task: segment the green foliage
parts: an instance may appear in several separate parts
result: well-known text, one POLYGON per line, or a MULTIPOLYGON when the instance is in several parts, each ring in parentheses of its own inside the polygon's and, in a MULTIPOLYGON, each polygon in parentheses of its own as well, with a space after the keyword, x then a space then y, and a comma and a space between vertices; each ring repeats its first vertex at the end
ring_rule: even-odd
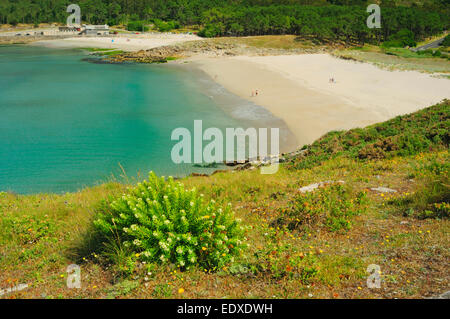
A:
POLYGON ((450 34, 448 34, 445 38, 442 44, 442 46, 446 47, 450 46, 450 34))
MULTIPOLYGON (((368 14, 366 10, 367 2, 360 0, 199 0, 79 0, 83 22, 94 24, 102 24, 107 23, 113 25, 123 24, 127 25, 129 21, 150 21, 156 18, 155 25, 159 30, 166 32, 181 26, 203 26, 200 34, 205 37, 228 36, 296 34, 302 37, 310 37, 318 41, 340 41, 364 43, 379 43, 388 39, 403 29, 411 31, 414 35, 413 39, 416 40, 440 33, 449 27, 449 10, 438 0, 430 0, 434 5, 410 7, 391 5, 382 4, 383 11, 381 29, 370 29, 365 25, 368 14)), ((0 0, 0 23, 9 23, 15 25, 19 23, 33 23, 54 22, 65 23, 67 16, 66 8, 69 2, 65 0, 0 0)), ((143 31, 132 26, 129 30, 143 31)))
POLYGON ((160 32, 168 32, 174 29, 179 29, 180 27, 180 23, 176 21, 170 21, 166 22, 158 19, 155 19, 154 22, 155 25, 160 32))
POLYGON ((448 20, 445 14, 420 10, 416 8, 398 7, 383 7, 381 29, 369 29, 366 24, 367 14, 365 6, 352 5, 348 6, 326 5, 319 6, 313 5, 301 5, 273 4, 269 6, 256 5, 246 6, 233 6, 215 7, 202 13, 202 23, 204 27, 198 35, 206 37, 226 36, 294 34, 307 38, 311 37, 321 42, 338 41, 365 43, 378 43, 382 41, 393 41, 385 45, 402 47, 408 45, 415 45, 415 40, 422 39, 427 36, 439 33, 448 27, 448 20))
POLYGON ((330 132, 309 146, 305 146, 305 153, 290 159, 287 167, 298 169, 309 168, 316 166, 326 160, 340 156, 362 160, 373 159, 391 158, 395 156, 403 156, 412 155, 432 149, 441 149, 448 148, 450 140, 450 101, 446 100, 441 103, 411 114, 400 116, 388 121, 363 128, 358 128, 343 132, 330 132))
POLYGON ((450 215, 450 183, 449 179, 450 169, 450 159, 447 152, 443 157, 437 156, 433 156, 428 162, 420 164, 414 167, 414 173, 411 175, 422 180, 416 192, 407 196, 392 199, 388 203, 400 208, 405 216, 416 217, 423 219, 428 218, 448 218, 450 215))
POLYGON ((108 299, 114 299, 120 296, 124 296, 129 294, 134 290, 139 287, 139 282, 137 281, 131 281, 126 279, 116 284, 111 288, 110 287, 109 292, 107 296, 108 299))
POLYGON ((414 47, 417 45, 413 38, 415 37, 413 32, 407 29, 402 29, 388 38, 388 41, 384 42, 382 46, 385 47, 404 47, 408 46, 410 47, 414 47))
POLYGON ((131 250, 130 258, 136 257, 143 261, 165 264, 172 263, 183 269, 198 265, 204 268, 213 269, 223 266, 233 261, 235 256, 238 256, 244 247, 243 228, 233 216, 230 204, 223 208, 214 201, 205 202, 202 196, 194 189, 187 191, 181 183, 176 183, 171 177, 166 181, 162 178, 158 178, 154 173, 150 173, 149 180, 141 183, 113 202, 108 209, 103 209, 94 223, 97 228, 108 238, 117 238, 120 243, 131 250))
POLYGON ((351 217, 366 212, 368 201, 366 192, 360 192, 353 196, 351 191, 346 187, 339 184, 334 184, 328 186, 322 187, 315 191, 306 193, 300 193, 293 199, 288 207, 280 211, 280 217, 273 223, 277 225, 284 225, 290 230, 303 230, 310 229, 317 226, 325 226, 329 231, 349 230, 351 226, 351 217))
POLYGON ((220 36, 222 34, 223 28, 219 27, 221 26, 217 24, 207 24, 198 34, 199 36, 209 38, 220 36))
POLYGON ((54 222, 43 220, 30 216, 25 216, 21 217, 12 217, 4 218, 2 222, 5 232, 8 236, 16 239, 16 241, 22 244, 30 244, 38 242, 42 238, 47 237, 52 234, 55 228, 54 222))
POLYGON ((127 30, 132 31, 136 31, 145 32, 149 30, 149 28, 145 23, 144 21, 130 21, 127 25, 127 30))
POLYGON ((157 284, 154 288, 152 295, 156 298, 160 299, 163 298, 168 298, 172 296, 172 288, 167 284, 157 284))
POLYGON ((417 52, 418 55, 431 56, 433 55, 433 50, 429 49, 425 50, 421 50, 417 52))

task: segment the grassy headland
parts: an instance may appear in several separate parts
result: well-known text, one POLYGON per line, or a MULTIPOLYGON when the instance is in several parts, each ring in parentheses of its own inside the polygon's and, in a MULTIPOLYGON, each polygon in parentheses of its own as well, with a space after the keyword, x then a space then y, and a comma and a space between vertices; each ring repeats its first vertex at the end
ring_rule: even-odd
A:
POLYGON ((224 204, 229 203, 248 227, 246 235, 249 247, 234 263, 213 272, 198 268, 182 272, 175 267, 144 263, 137 257, 131 260, 121 245, 109 245, 99 240, 93 224, 96 214, 115 198, 127 192, 127 185, 111 183, 62 195, 48 194, 22 195, 0 192, 0 287, 5 288, 26 282, 30 286, 23 291, 7 294, 6 298, 252 298, 421 298, 449 290, 449 180, 449 156, 450 102, 446 101, 427 109, 362 129, 329 133, 296 155, 288 156, 276 175, 261 175, 258 169, 218 173, 208 177, 189 177, 182 180, 187 188, 196 187, 205 197, 224 204), (74 263, 81 265, 82 289, 66 289, 67 266, 74 263), (371 264, 381 266, 381 289, 368 289, 366 268, 371 264), (299 187, 322 181, 333 181, 310 193, 300 193, 299 187), (388 194, 370 189, 386 186, 398 192, 388 194))

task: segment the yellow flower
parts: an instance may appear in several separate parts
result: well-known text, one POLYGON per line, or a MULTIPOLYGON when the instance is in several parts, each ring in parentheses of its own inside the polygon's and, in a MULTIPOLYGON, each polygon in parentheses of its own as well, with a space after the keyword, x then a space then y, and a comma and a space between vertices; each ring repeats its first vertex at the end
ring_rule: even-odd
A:
POLYGON ((135 256, 137 258, 141 255, 138 253, 136 253, 135 256))
POLYGON ((362 290, 362 289, 359 285, 357 288, 358 290, 362 290))
POLYGON ((206 247, 202 247, 203 252, 204 251, 208 249, 206 247))
POLYGON ((181 294, 185 291, 183 288, 179 288, 178 293, 181 294))

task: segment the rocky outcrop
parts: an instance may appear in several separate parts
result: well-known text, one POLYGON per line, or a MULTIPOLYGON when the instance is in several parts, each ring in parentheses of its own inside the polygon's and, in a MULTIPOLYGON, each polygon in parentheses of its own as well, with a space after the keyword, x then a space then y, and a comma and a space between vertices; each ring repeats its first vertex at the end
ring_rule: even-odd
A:
POLYGON ((274 55, 296 54, 305 53, 316 53, 322 50, 317 48, 310 48, 288 50, 271 48, 261 48, 248 46, 238 42, 227 41, 228 39, 222 40, 209 39, 198 41, 190 41, 179 44, 165 46, 134 52, 128 52, 104 58, 108 61, 117 63, 126 62, 149 63, 163 63, 167 62, 173 58, 177 58, 190 57, 196 55, 203 55, 215 57, 226 56, 249 55, 261 56, 274 55))

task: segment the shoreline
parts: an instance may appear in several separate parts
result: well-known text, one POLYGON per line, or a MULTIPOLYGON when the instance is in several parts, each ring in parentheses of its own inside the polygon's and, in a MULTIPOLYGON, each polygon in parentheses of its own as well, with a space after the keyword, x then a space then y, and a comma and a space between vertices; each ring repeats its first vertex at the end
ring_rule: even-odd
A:
POLYGON ((86 41, 93 47, 124 49, 126 45, 137 45, 133 41, 145 41, 146 51, 129 47, 133 52, 129 54, 130 61, 146 63, 145 57, 156 58, 173 55, 179 58, 175 61, 170 61, 170 65, 190 66, 203 72, 213 81, 230 93, 248 102, 255 107, 260 107, 286 124, 288 130, 294 137, 296 145, 285 145, 286 141, 280 143, 280 152, 290 152, 311 143, 330 131, 363 127, 380 122, 430 106, 450 97, 450 82, 445 78, 437 78, 429 74, 413 71, 395 71, 382 69, 372 64, 341 59, 326 53, 295 53, 275 54, 271 51, 255 52, 250 48, 212 46, 196 36, 184 35, 160 34, 158 35, 142 35, 131 38, 132 44, 127 43, 127 37, 120 36, 120 41, 116 39, 115 45, 111 45, 111 37, 76 38, 34 42, 30 45, 41 45, 53 48, 75 48, 86 47, 86 41), (251 96, 256 89, 260 92, 258 96, 251 96), (337 80, 333 83, 329 82, 330 77, 337 80), (185 46, 182 42, 191 41, 185 46), (142 61, 135 57, 144 57, 142 61))
POLYGON ((390 119, 396 116, 410 113, 437 103, 445 98, 449 98, 450 82, 446 79, 439 79, 416 71, 389 71, 380 69, 372 65, 339 59, 326 54, 306 54, 302 55, 268 56, 243 56, 216 58, 204 57, 195 57, 188 60, 208 74, 211 78, 232 93, 265 108, 276 117, 284 120, 297 139, 297 148, 310 144, 328 132, 363 127, 390 119), (251 92, 257 89, 261 93, 257 96, 251 97, 251 92), (328 83, 329 77, 336 77, 336 83, 328 83))
POLYGON ((193 83, 197 90, 209 98, 228 115, 233 118, 246 124, 244 129, 251 127, 256 129, 263 128, 279 128, 280 138, 280 153, 290 153, 297 150, 298 142, 296 136, 288 126, 285 120, 275 115, 269 110, 251 100, 246 99, 232 92, 213 79, 210 75, 194 63, 169 63, 169 67, 175 67, 188 73, 194 76, 193 83))

